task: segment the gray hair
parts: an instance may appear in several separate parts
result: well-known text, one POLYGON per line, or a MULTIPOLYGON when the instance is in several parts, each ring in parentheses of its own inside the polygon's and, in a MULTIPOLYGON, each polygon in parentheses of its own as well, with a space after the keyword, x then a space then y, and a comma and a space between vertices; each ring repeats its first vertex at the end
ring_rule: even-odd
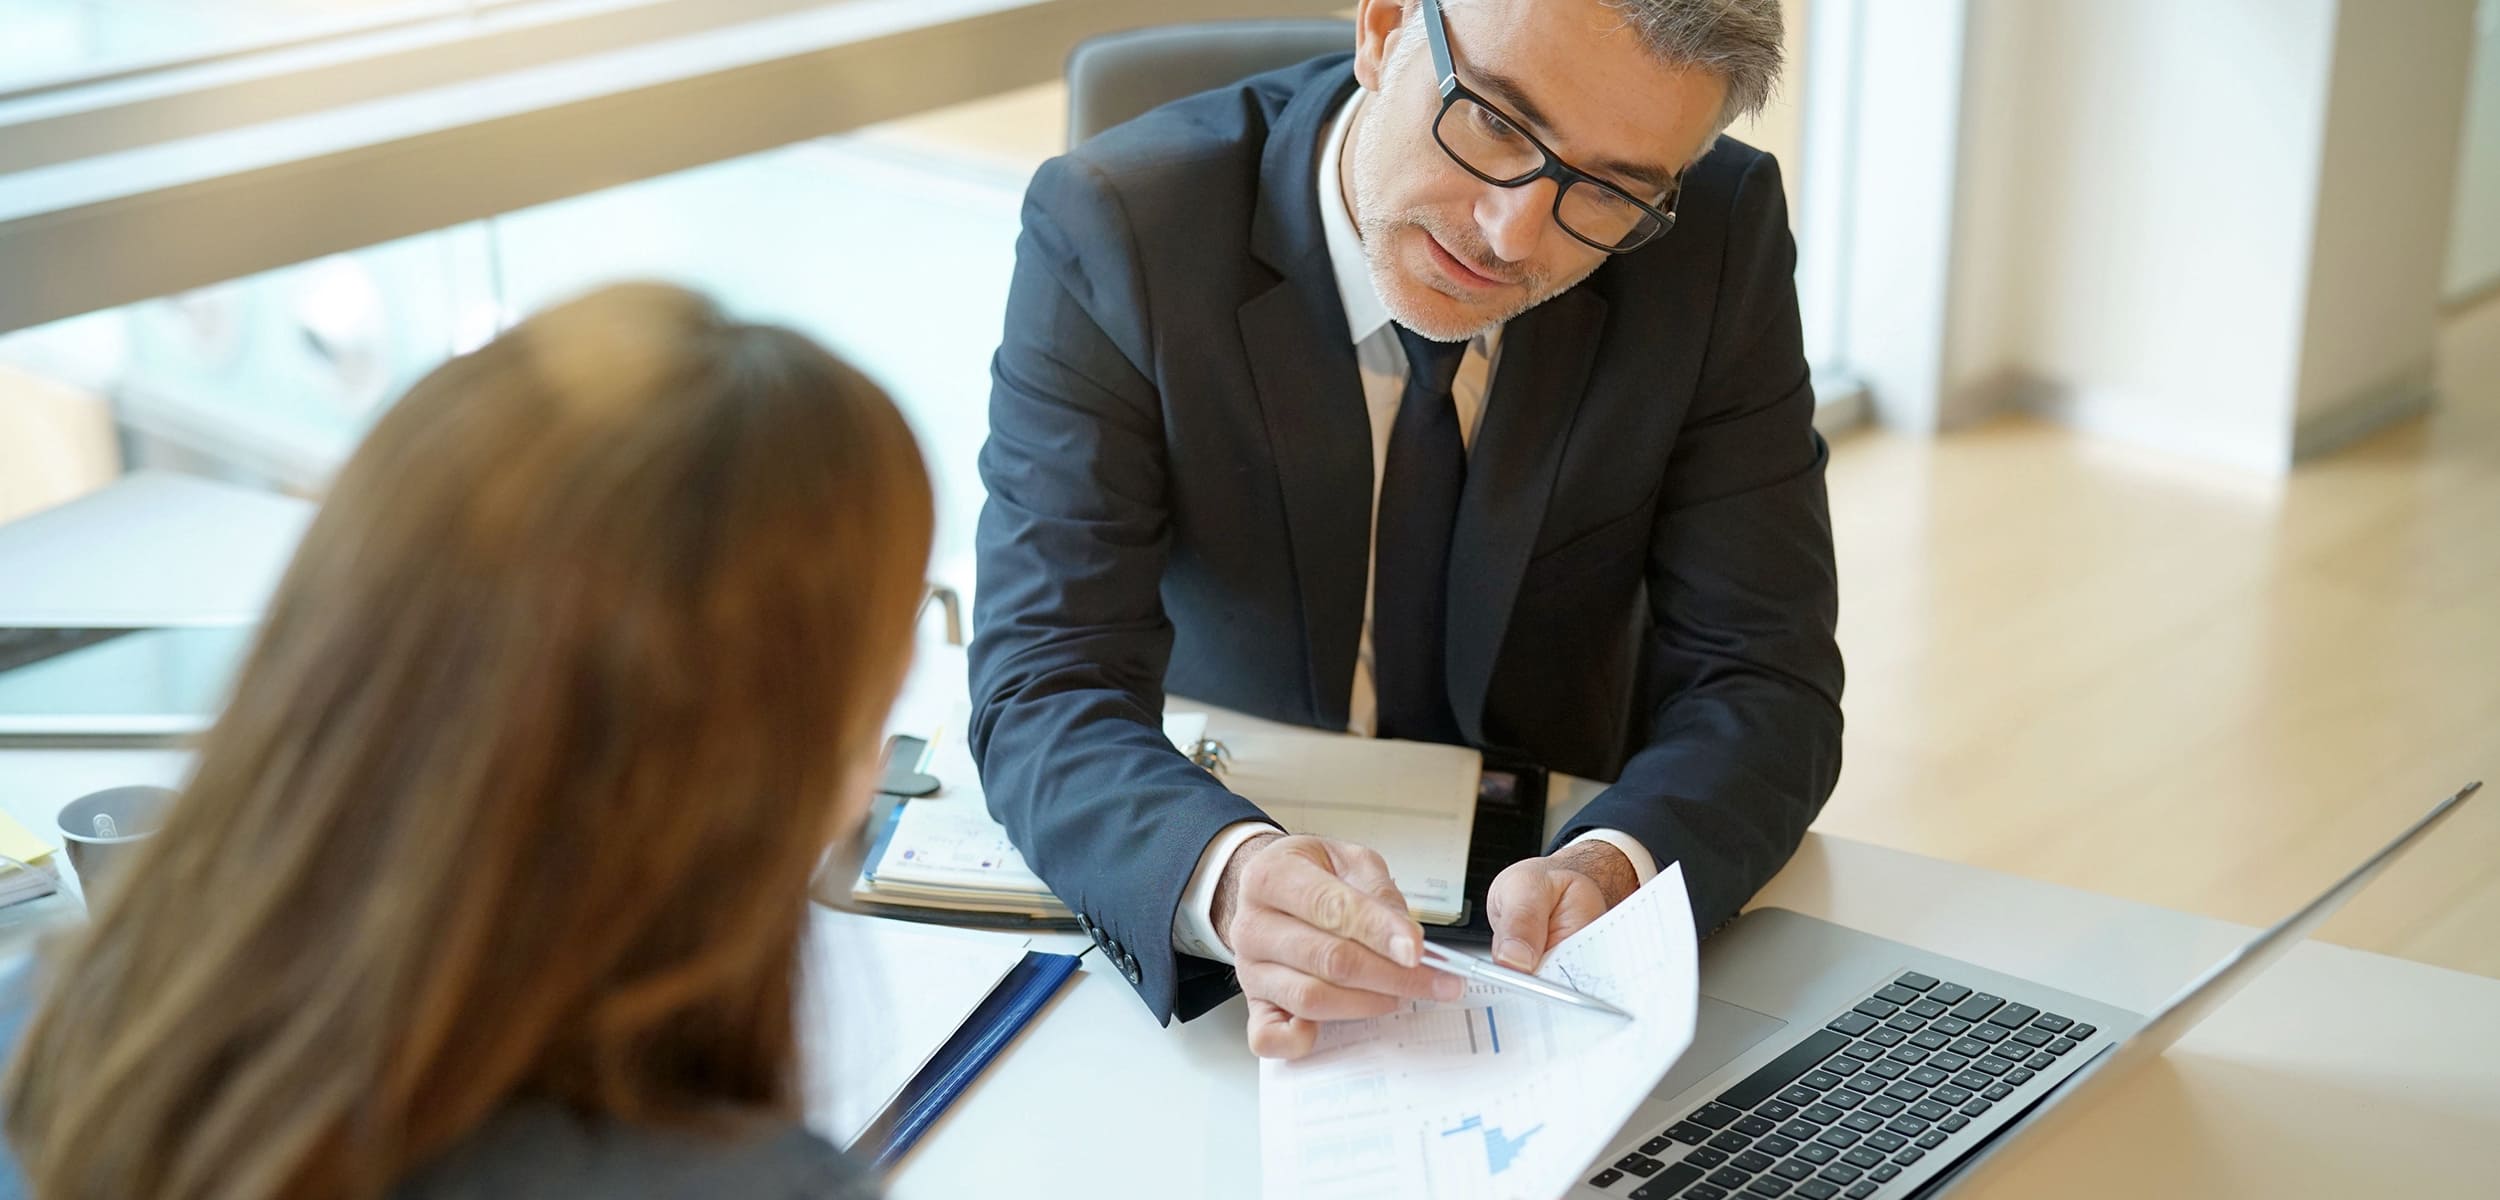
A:
POLYGON ((1705 70, 1724 79, 1727 94, 1717 123, 1721 131, 1743 118, 1759 113, 1770 99, 1784 63, 1783 18, 1779 0, 1601 0, 1639 34, 1657 57, 1670 63, 1705 70))

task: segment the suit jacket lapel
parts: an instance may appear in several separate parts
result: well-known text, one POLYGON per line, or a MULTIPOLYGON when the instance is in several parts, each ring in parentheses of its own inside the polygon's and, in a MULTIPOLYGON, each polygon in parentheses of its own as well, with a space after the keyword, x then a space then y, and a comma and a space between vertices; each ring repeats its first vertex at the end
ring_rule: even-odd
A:
POLYGON ((1608 307, 1590 279, 1512 321, 1503 334, 1501 359, 1470 460, 1451 552, 1446 662, 1452 705, 1461 730, 1472 743, 1484 745, 1483 713, 1495 664, 1533 545, 1555 487, 1562 455, 1595 360, 1608 307))
POLYGON ((1307 635, 1312 709, 1320 724, 1344 726, 1360 634, 1370 549, 1371 475, 1370 429, 1357 365, 1317 209, 1317 143, 1354 83, 1350 67, 1308 86, 1279 113, 1262 154, 1259 201, 1251 233, 1251 252, 1280 275, 1275 284, 1240 307, 1238 320, 1278 473, 1307 635))

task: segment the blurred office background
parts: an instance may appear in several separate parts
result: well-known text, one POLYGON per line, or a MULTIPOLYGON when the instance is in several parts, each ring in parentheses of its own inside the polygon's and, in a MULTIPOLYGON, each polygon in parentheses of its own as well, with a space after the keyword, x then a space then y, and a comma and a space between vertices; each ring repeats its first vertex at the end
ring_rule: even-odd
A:
MULTIPOLYGON (((2269 921, 2462 780, 2500 764, 2500 0, 1790 0, 1793 67, 1774 109, 1737 132, 1787 163, 1804 315, 1827 435, 1850 667, 1848 761, 1824 831, 2240 921, 2269 921)), ((1063 56, 1084 36, 1168 20, 1337 13, 1337 0, 0 0, 0 523, 152 469, 315 497, 383 405, 416 376, 546 302, 608 279, 666 277, 820 336, 888 385, 920 431, 942 493, 936 578, 968 588, 986 392, 1026 176, 1064 141, 1063 56)), ((2500 976, 2500 804, 2482 803, 2329 929, 2347 944, 2500 976)))

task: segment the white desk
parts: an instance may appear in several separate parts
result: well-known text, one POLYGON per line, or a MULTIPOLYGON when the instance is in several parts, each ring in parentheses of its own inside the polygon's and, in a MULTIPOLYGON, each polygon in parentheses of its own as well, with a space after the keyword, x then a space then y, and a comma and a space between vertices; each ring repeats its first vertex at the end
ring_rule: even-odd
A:
MULTIPOLYGON (((2107 1103, 2026 1155, 2013 1194, 2038 1197, 2473 1194, 2500 1192, 2500 982, 2314 942, 2302 946, 2107 1103)), ((1183 1027, 1158 1029, 1126 983, 1088 956, 1087 968, 925 1137, 889 1183, 899 1199, 994 1195, 1092 1197, 1257 1194, 1256 1067, 1243 1045, 1240 1000, 1183 1027)), ((2249 932, 2236 926, 1816 835, 1759 899, 2145 1012, 2249 932)), ((257 603, 302 525, 304 506, 221 497, 220 520, 196 525, 190 486, 145 484, 98 502, 134 506, 92 515, 120 520, 151 512, 207 578, 186 600, 219 608, 257 603)), ((178 783, 188 759, 177 751, 0 751, 0 807, 48 837, 60 804, 95 788, 133 782, 178 783)), ((963 704, 959 657, 932 647, 899 707, 905 726, 942 718, 963 704)), ((144 572, 113 570, 86 582, 131 593, 77 600, 142 609, 157 586, 144 572)), ((64 578, 56 574, 20 602, 58 610, 64 578)), ((40 540, 62 552, 95 552, 54 529, 40 540)), ((1086 942, 1075 934, 1036 938, 1043 948, 1079 950, 1086 942)), ((1555 821, 1589 793, 1584 786, 1556 805, 1555 821)), ((0 581, 30 566, 23 556, 0 564, 0 581)))

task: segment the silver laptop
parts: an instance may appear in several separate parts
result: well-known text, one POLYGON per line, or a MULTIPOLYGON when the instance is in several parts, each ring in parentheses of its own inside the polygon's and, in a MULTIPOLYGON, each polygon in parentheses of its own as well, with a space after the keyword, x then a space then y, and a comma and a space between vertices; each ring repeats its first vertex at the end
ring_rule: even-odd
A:
POLYGON ((2009 1145, 2079 1110, 2078 1100, 2153 1058, 2299 941, 2476 792, 2478 782, 2457 792, 2327 890, 2211 967, 2149 1017, 1782 909, 1755 909, 1702 945, 1700 1011, 1694 1044, 1570 1195, 1645 1200, 1862 1200, 1937 1195, 1983 1177, 2009 1145))

